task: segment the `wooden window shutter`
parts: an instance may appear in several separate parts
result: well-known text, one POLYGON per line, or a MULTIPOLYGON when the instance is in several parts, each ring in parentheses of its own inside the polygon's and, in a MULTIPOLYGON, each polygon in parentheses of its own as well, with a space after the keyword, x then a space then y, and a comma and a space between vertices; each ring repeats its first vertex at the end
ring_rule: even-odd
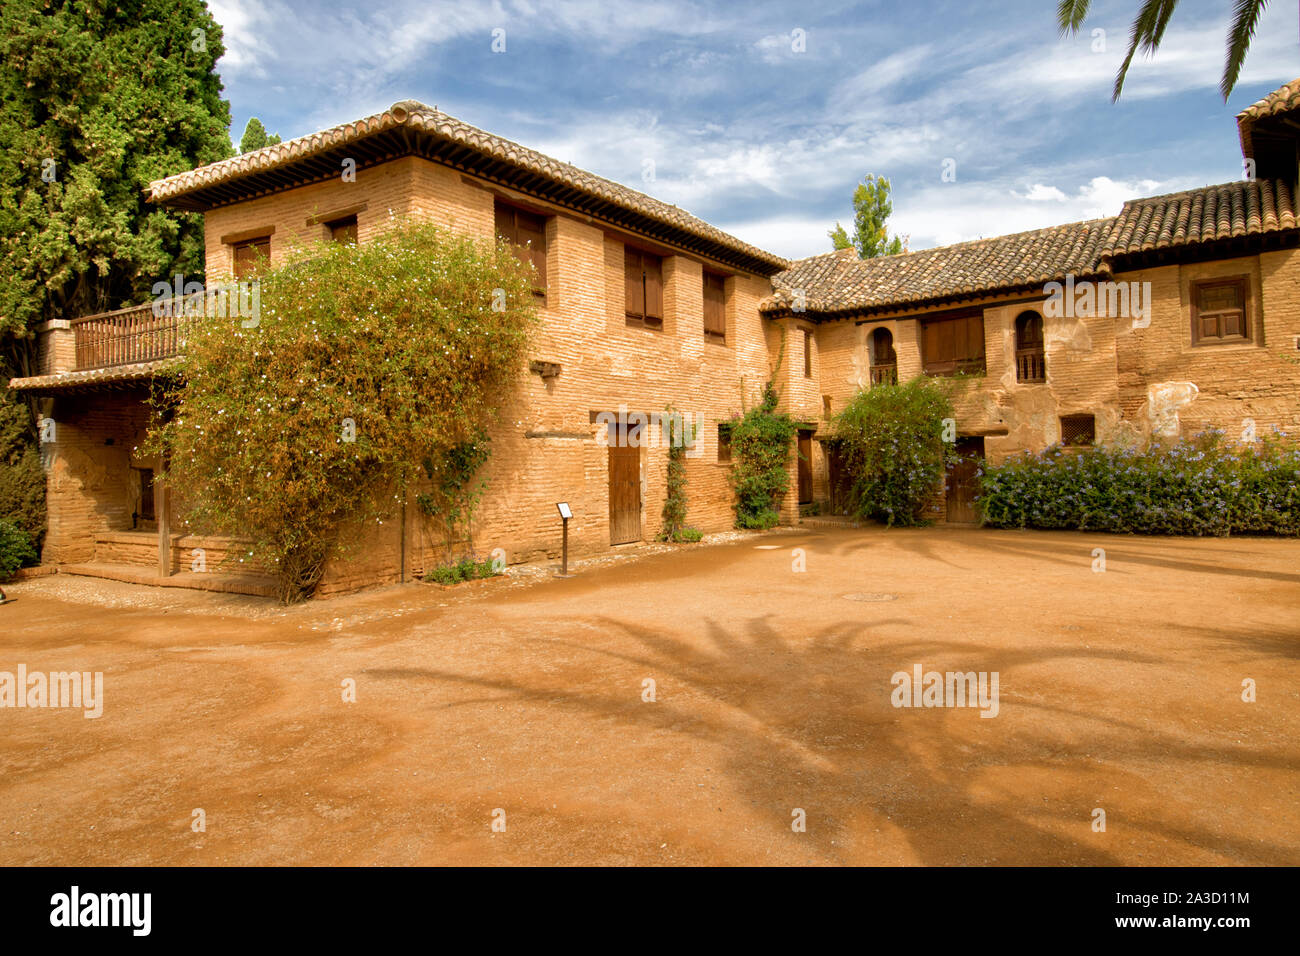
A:
POLYGON ((645 316, 645 290, 640 253, 636 250, 625 247, 625 311, 628 316, 639 319, 644 320, 645 316))
POLYGON ((543 217, 516 211, 515 216, 516 237, 519 247, 527 247, 527 257, 536 270, 538 286, 544 289, 546 282, 546 256, 545 221, 543 217))
POLYGON ((514 210, 510 207, 498 202, 495 206, 495 224, 497 237, 514 245, 518 242, 515 231, 514 216, 514 210))
POLYGON ((355 243, 357 239, 357 216, 350 216, 342 219, 332 221, 326 224, 330 232, 331 241, 338 242, 350 242, 355 243))
POLYGON ((264 265, 269 261, 270 253, 270 237, 264 237, 239 243, 234 248, 234 270, 236 278, 242 278, 250 274, 260 265, 264 265))
POLYGON ((645 316, 647 325, 661 326, 663 319, 663 295, 662 260, 657 256, 643 253, 641 257, 643 266, 645 281, 645 316))
POLYGON ((804 330, 803 335, 804 357, 804 377, 812 378, 812 364, 813 336, 812 332, 808 330, 804 330))
POLYGON ((1250 336, 1246 307, 1246 277, 1236 277, 1231 279, 1198 283, 1193 286, 1194 315, 1193 320, 1193 342, 1249 341, 1250 336))
POLYGON ((704 333, 706 337, 725 341, 725 279, 721 276, 705 272, 704 277, 704 333))

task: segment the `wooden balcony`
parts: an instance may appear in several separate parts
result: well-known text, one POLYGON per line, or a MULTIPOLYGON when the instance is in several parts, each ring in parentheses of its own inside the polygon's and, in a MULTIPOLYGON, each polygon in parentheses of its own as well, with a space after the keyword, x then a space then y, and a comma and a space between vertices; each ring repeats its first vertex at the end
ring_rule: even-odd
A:
POLYGON ((74 370, 79 371, 150 362, 178 355, 183 345, 185 325, 194 320, 194 315, 184 315, 183 300, 168 300, 173 307, 170 315, 156 315, 153 302, 71 320, 74 343, 74 370))
POLYGON ((870 382, 873 387, 877 385, 896 385, 898 381, 896 364, 890 364, 888 365, 873 365, 870 369, 870 382))
POLYGON ((1042 349, 1020 349, 1016 351, 1017 381, 1023 383, 1042 383, 1046 382, 1045 359, 1042 349))

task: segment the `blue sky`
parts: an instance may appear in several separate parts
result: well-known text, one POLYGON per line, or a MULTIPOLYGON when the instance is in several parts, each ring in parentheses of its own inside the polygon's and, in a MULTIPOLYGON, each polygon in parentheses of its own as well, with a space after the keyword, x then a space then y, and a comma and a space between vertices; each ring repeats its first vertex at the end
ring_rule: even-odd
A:
POLYGON ((853 185, 868 172, 890 177, 894 195, 893 231, 908 235, 914 249, 1117 213, 1122 200, 1240 178, 1241 160, 1233 117, 1242 108, 1300 74, 1300 30, 1295 4, 1276 3, 1266 12, 1237 90, 1226 106, 1217 93, 1230 0, 1183 0, 1157 57, 1135 60, 1119 105, 1108 96, 1138 0, 1097 1, 1081 35, 1061 40, 1054 25, 1056 0, 1005 0, 996 4, 939 0, 845 3, 540 0, 445 3, 410 0, 363 3, 208 0, 226 35, 227 53, 218 64, 232 106, 234 139, 254 114, 287 139, 381 111, 399 99, 419 99, 473 124, 678 205, 761 248, 793 258, 829 250, 826 231, 837 219, 850 224, 853 185), (492 52, 494 31, 504 31, 505 52, 492 52), (941 170, 954 159, 956 181, 944 182, 941 170))

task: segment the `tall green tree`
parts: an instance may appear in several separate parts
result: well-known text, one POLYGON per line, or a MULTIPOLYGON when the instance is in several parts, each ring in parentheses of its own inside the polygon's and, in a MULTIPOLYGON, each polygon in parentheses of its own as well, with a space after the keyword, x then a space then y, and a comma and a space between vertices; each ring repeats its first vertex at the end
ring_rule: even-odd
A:
MULTIPOLYGON (((1148 57, 1154 54, 1162 41, 1171 17, 1179 0, 1142 0, 1131 26, 1130 40, 1125 58, 1117 73, 1112 92, 1112 102, 1120 97, 1128 69, 1135 54, 1139 50, 1148 57)), ((1232 21, 1227 35, 1225 65, 1218 89, 1226 102, 1235 86, 1257 28, 1259 19, 1267 5, 1268 0, 1232 0, 1232 21)), ((1058 0, 1058 25, 1063 35, 1076 33, 1081 27, 1091 7, 1091 0, 1058 0)))
POLYGON ((214 63, 224 52, 221 29, 201 0, 89 0, 6 0, 0 8, 0 178, 0 344, 12 370, 24 375, 32 371, 34 328, 45 319, 71 317, 145 300, 153 283, 177 271, 199 278, 203 273, 202 217, 158 208, 145 202, 144 190, 152 180, 230 156, 229 109, 214 63))
POLYGON ((869 174, 855 189, 852 199, 854 210, 854 231, 851 237, 838 221, 828 234, 836 250, 855 246, 862 259, 901 253, 904 249, 904 240, 898 236, 889 237, 887 231, 887 220, 892 212, 892 203, 890 199, 890 180, 869 174))
POLYGON ((240 141, 239 153, 246 153, 266 146, 281 143, 281 137, 277 134, 268 134, 262 122, 256 117, 250 117, 240 141))
MULTIPOLYGON (((48 319, 71 317, 146 300, 153 283, 178 271, 197 279, 203 276, 202 218, 147 205, 143 192, 149 181, 230 156, 229 104, 223 100, 214 62, 223 54, 222 31, 201 0, 5 0, 0 6, 0 215, 0 379, 34 373, 37 325, 48 319)), ((44 485, 33 417, 27 404, 0 387, 0 515, 39 544, 45 524, 44 485)))

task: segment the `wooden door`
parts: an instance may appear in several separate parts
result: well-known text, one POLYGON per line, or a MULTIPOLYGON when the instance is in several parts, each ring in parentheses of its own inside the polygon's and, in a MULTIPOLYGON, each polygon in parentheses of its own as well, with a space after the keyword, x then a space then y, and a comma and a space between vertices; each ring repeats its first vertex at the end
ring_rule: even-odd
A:
POLYGON ((812 448, 812 432, 801 430, 798 434, 798 504, 810 504, 813 499, 812 448))
POLYGON ((609 452, 609 494, 610 538, 612 546, 641 540, 640 460, 640 447, 628 447, 626 431, 622 429, 611 429, 609 452))
POLYGON ((957 440, 956 450, 960 458, 948 468, 946 483, 947 519, 949 523, 976 523, 978 519, 975 496, 978 492, 978 474, 984 453, 984 439, 980 437, 964 437, 957 440))

